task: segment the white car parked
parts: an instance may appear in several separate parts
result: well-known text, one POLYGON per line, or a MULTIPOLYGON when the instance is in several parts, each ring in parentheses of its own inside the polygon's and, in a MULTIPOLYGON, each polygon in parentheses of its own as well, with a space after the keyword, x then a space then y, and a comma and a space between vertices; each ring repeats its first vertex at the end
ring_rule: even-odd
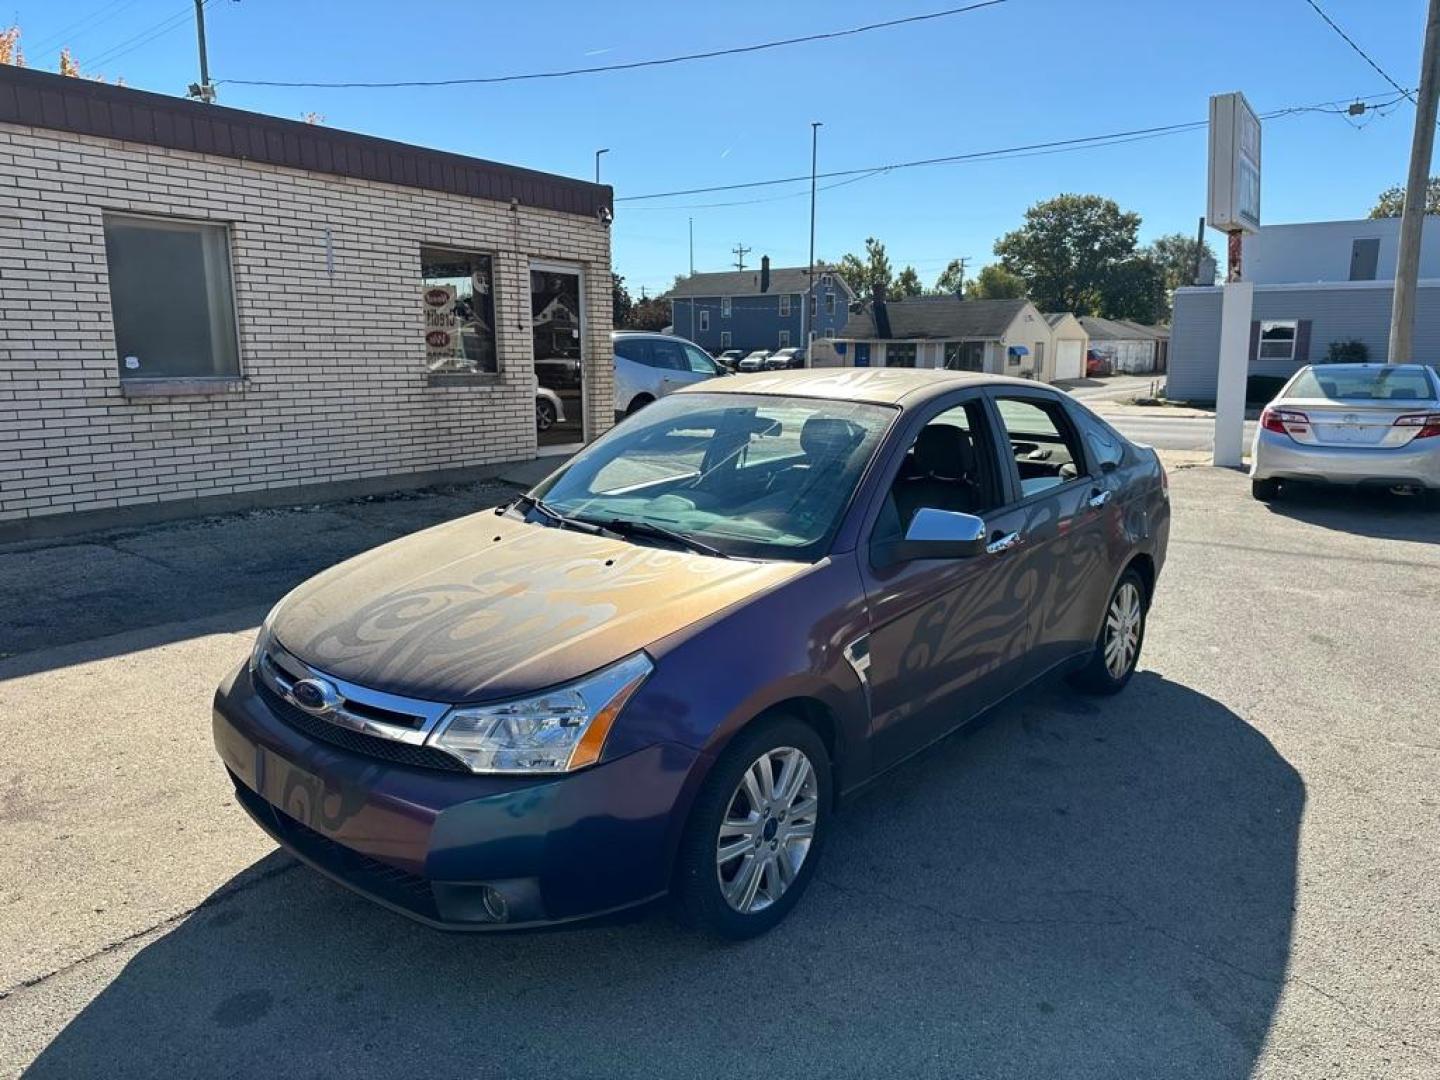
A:
POLYGON ((715 362, 702 348, 683 338, 659 333, 618 331, 612 333, 615 376, 615 409, 617 417, 630 414, 676 389, 722 374, 715 362))
POLYGON ((770 354, 768 349, 758 349, 741 359, 737 367, 737 371, 746 373, 759 371, 764 369, 765 362, 770 354))

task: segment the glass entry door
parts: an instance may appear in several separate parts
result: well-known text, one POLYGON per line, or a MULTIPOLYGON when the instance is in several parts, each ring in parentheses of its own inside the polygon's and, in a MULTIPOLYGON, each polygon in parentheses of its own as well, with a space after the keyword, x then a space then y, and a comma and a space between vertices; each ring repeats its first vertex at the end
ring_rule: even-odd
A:
POLYGON ((583 313, 580 272, 563 268, 531 267, 531 292, 533 352, 537 381, 536 418, 538 442, 541 447, 581 443, 584 439, 583 412, 583 313))

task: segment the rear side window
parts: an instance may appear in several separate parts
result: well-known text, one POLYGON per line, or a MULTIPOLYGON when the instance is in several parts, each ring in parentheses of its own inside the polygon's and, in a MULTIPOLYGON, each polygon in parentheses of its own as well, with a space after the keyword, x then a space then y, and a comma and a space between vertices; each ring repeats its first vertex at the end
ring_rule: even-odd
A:
POLYGON ((651 350, 651 367, 672 370, 689 370, 689 365, 683 349, 679 343, 674 341, 652 340, 650 344, 651 350))
POLYGON ((1125 454, 1124 442, 1108 426, 1083 408, 1072 408, 1072 415, 1083 432, 1084 438, 1098 466, 1102 468, 1117 467, 1123 462, 1125 454))
POLYGON ((627 360, 649 366, 651 362, 649 346, 649 342, 644 339, 630 338, 620 338, 615 341, 614 346, 615 354, 627 360))

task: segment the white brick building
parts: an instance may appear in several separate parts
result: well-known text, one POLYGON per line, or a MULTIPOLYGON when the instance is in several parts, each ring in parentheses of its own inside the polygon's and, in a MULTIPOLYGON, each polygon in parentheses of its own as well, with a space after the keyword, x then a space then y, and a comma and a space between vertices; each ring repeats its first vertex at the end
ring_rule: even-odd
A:
POLYGON ((609 230, 611 191, 606 187, 269 117, 10 67, 0 67, 0 539, 469 478, 536 455, 538 443, 591 439, 613 422, 609 230), (537 373, 568 419, 537 437, 537 373))

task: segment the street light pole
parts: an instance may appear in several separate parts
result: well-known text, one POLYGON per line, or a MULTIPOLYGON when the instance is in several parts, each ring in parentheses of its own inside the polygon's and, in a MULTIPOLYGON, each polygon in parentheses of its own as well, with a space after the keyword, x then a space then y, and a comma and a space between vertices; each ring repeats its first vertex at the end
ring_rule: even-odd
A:
POLYGON ((1421 247, 1437 113, 1437 100, 1440 96, 1440 0, 1429 1, 1407 187, 1401 220, 1387 363, 1408 363, 1413 360, 1414 316, 1421 247))
POLYGON ((599 184, 601 179, 600 166, 600 160, 602 155, 609 152, 608 148, 598 149, 595 153, 595 183, 599 184))

